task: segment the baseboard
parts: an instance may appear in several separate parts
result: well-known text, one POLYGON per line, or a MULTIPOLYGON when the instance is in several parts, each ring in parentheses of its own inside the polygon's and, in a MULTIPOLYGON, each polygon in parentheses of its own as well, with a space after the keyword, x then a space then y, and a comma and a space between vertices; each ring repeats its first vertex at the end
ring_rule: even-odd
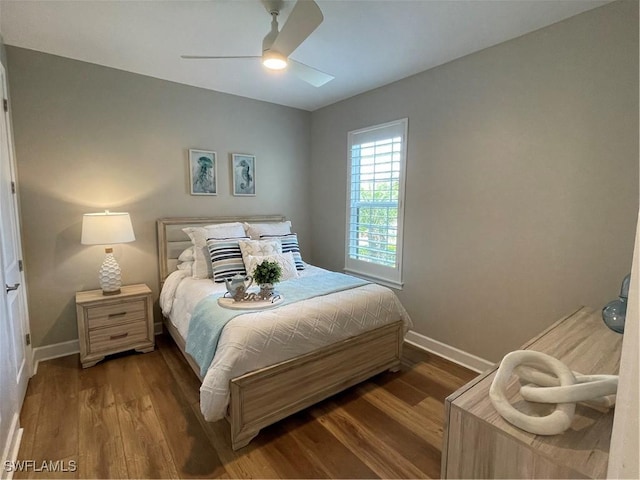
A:
MULTIPOLYGON (((481 373, 489 368, 493 367, 494 363, 428 337, 413 331, 409 331, 404 340, 417 347, 442 357, 476 372, 481 373)), ((79 353, 79 340, 70 341, 39 347, 33 348, 33 375, 36 375, 39 362, 74 354, 79 353)), ((154 331, 156 335, 162 333, 162 323, 154 323, 154 331)))
MULTIPOLYGON (((33 356, 33 362, 32 360, 33 370, 32 375, 36 375, 39 362, 52 359, 79 353, 79 339, 65 342, 39 347, 33 348, 32 352, 33 356)), ((162 323, 154 323, 154 334, 159 336, 163 331, 162 323)))
POLYGON ((437 355, 478 373, 481 373, 494 366, 494 363, 481 358, 469 353, 410 330, 405 337, 406 342, 416 347, 437 355))
POLYGON ((0 465, 0 479, 12 480, 14 472, 12 468, 8 468, 18 459, 18 455, 23 432, 23 429, 19 427, 19 415, 17 412, 12 420, 7 440, 7 442, 0 465))
POLYGON ((33 348, 33 374, 34 376, 37 372, 39 362, 52 359, 79 353, 79 341, 77 340, 70 341, 33 348))

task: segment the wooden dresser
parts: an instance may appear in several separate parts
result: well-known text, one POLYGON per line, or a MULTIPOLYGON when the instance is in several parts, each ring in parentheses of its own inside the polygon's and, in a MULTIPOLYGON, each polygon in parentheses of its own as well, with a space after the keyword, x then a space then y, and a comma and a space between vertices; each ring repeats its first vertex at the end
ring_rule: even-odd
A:
MULTIPOLYGON (((511 425, 498 414, 489 398, 489 390, 497 369, 498 364, 449 396, 445 402, 445 428, 442 458, 442 478, 606 478, 614 409, 595 409, 579 403, 571 427, 560 435, 542 436, 529 433, 511 425)), ((577 372, 585 374, 617 374, 623 337, 607 328, 601 317, 601 311, 584 307, 560 320, 521 347, 521 349, 539 351, 555 357, 577 372)), ((555 406, 526 403, 519 393, 519 381, 513 376, 507 389, 508 397, 515 407, 528 414, 547 415, 555 406)))

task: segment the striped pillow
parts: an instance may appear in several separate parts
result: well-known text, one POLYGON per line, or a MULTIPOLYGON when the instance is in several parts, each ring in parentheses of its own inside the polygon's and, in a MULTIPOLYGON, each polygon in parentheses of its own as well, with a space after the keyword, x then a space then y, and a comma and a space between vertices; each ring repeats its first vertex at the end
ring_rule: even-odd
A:
POLYGON ((225 240, 207 239, 207 248, 210 254, 214 282, 221 283, 237 274, 246 275, 245 267, 238 239, 229 239, 225 240))
POLYGON ((286 253, 291 252, 293 255, 297 270, 304 270, 305 266, 301 256, 297 235, 298 234, 292 233, 293 234, 281 235, 261 235, 260 238, 263 239, 272 238, 280 240, 282 247, 282 254, 286 253))

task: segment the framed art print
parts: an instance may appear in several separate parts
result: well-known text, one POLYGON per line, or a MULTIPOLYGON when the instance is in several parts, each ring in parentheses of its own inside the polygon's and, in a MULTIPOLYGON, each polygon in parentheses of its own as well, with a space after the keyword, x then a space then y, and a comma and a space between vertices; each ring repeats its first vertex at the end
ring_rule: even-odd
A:
POLYGON ((232 154, 233 189, 233 196, 256 196, 256 158, 254 155, 242 154, 232 154))
POLYGON ((190 195, 217 195, 217 160, 215 152, 195 149, 189 149, 190 195))

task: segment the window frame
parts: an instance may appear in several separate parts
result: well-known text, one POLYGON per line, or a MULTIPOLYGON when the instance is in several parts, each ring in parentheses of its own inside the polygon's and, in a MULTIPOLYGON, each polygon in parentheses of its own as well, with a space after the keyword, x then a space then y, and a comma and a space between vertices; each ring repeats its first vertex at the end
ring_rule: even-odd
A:
MULTIPOLYGON (((347 185, 346 208, 345 253, 345 272, 360 277, 397 289, 403 289, 403 244, 406 171, 407 162, 408 118, 402 118, 397 120, 350 131, 347 135, 347 185), (358 136, 370 136, 376 138, 370 142, 376 142, 397 137, 397 133, 391 130, 401 131, 400 168, 398 183, 397 218, 397 227, 395 261, 395 267, 390 267, 377 263, 351 258, 350 253, 352 246, 351 219, 353 178, 354 174, 352 153, 354 145, 369 143, 369 141, 356 140, 358 136), (378 137, 375 131, 381 130, 378 137)), ((361 175, 359 170, 355 175, 361 175)))

